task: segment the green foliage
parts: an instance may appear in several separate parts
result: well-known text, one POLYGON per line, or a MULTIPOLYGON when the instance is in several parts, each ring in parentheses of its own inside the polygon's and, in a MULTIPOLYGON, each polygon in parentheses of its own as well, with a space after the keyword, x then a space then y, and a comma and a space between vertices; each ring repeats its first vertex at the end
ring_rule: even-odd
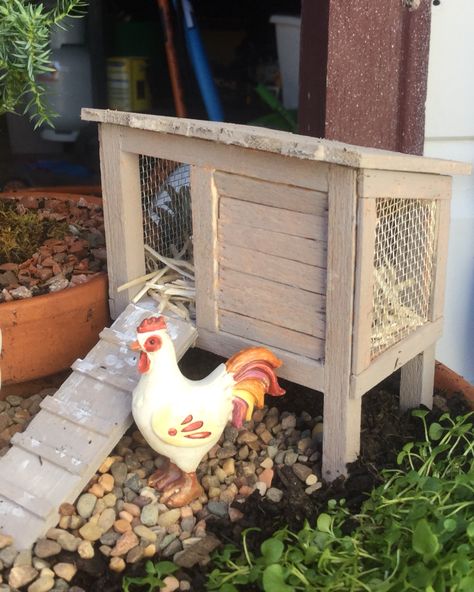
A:
POLYGON ((69 228, 67 223, 63 221, 51 220, 31 210, 18 210, 16 201, 0 201, 0 264, 7 263, 22 263, 31 257, 47 239, 52 238, 62 239, 68 232, 69 228))
POLYGON ((471 414, 453 419, 446 414, 428 427, 425 419, 427 411, 414 411, 424 425, 425 441, 405 445, 398 458, 399 469, 385 472, 383 484, 375 489, 363 505, 360 514, 352 516, 345 507, 344 500, 329 502, 327 513, 320 514, 315 528, 307 524, 296 535, 284 527, 262 544, 258 555, 250 554, 247 543, 250 531, 243 534, 243 551, 229 545, 214 556, 214 568, 209 575, 207 586, 209 591, 237 592, 250 589, 271 592, 309 591, 354 592, 360 591, 379 592, 419 591, 432 592, 466 592, 474 589, 474 433, 471 414), (349 527, 355 520, 356 524, 348 534, 349 527))
POLYGON ((53 114, 45 104, 45 89, 38 81, 38 76, 52 71, 50 63, 51 59, 50 38, 53 28, 58 26, 65 17, 75 17, 82 16, 83 10, 88 3, 84 0, 59 0, 54 8, 46 10, 42 3, 25 0, 0 0, 0 113, 15 112, 20 105, 23 109, 23 113, 28 113, 36 128, 45 123, 52 125, 53 114))
POLYGON ((125 577, 122 586, 123 592, 134 592, 140 590, 140 592, 154 592, 164 586, 163 578, 175 572, 178 568, 176 565, 168 561, 162 561, 155 564, 151 561, 147 561, 145 568, 146 575, 139 577, 125 577))

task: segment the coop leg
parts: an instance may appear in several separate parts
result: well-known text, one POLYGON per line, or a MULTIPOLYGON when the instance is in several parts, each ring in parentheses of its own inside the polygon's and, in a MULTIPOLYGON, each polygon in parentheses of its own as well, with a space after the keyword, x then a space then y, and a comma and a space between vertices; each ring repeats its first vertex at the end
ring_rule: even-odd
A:
POLYGON ((362 397, 350 398, 349 393, 349 381, 347 381, 347 388, 329 388, 324 395, 323 457, 322 464, 322 475, 324 480, 331 481, 342 475, 347 475, 347 463, 356 460, 360 450, 361 406, 362 397))
POLYGON ((401 371, 400 400, 400 409, 405 410, 410 409, 418 406, 422 404, 429 408, 432 408, 433 396, 435 357, 435 345, 433 344, 404 365, 401 371))

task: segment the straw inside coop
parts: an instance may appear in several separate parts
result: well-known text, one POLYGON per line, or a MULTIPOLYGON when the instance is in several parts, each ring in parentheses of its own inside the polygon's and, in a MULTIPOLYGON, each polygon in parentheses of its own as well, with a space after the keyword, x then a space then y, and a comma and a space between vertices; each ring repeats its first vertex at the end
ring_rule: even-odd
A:
POLYGON ((394 344, 400 341, 429 320, 434 274, 434 260, 436 237, 436 201, 427 200, 393 199, 381 198, 376 200, 377 216, 374 267, 373 315, 371 341, 371 355, 372 359, 394 344))
MULTIPOLYGON (((165 257, 174 258, 192 259, 191 239, 192 235, 192 218, 190 188, 190 165, 163 159, 140 155, 139 159, 141 196, 143 223, 144 243, 165 257)), ((148 272, 152 271, 157 268, 158 263, 145 252, 146 267, 148 272)))

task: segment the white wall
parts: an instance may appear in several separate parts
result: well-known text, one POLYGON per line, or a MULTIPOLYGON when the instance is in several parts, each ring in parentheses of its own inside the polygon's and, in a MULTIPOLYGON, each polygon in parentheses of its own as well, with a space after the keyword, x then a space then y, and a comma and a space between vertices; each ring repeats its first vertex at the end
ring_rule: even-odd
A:
MULTIPOLYGON (((441 5, 432 7, 432 20, 425 139, 425 155, 474 163, 474 0, 441 0, 441 5)), ((437 358, 470 381, 474 383, 474 176, 454 178, 451 228, 449 245, 444 334, 437 347, 437 358)))

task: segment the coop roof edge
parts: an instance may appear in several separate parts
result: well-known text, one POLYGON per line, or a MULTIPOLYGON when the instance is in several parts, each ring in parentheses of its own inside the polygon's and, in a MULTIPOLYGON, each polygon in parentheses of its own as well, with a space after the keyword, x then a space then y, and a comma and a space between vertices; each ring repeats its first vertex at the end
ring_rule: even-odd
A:
POLYGON ((468 163, 423 157, 373 148, 356 146, 336 141, 309 137, 276 130, 237 124, 199 120, 90 108, 83 108, 81 114, 82 120, 123 126, 131 128, 206 140, 228 145, 232 145, 307 160, 321 161, 358 168, 410 171, 446 175, 467 175, 471 173, 471 165, 468 163))

